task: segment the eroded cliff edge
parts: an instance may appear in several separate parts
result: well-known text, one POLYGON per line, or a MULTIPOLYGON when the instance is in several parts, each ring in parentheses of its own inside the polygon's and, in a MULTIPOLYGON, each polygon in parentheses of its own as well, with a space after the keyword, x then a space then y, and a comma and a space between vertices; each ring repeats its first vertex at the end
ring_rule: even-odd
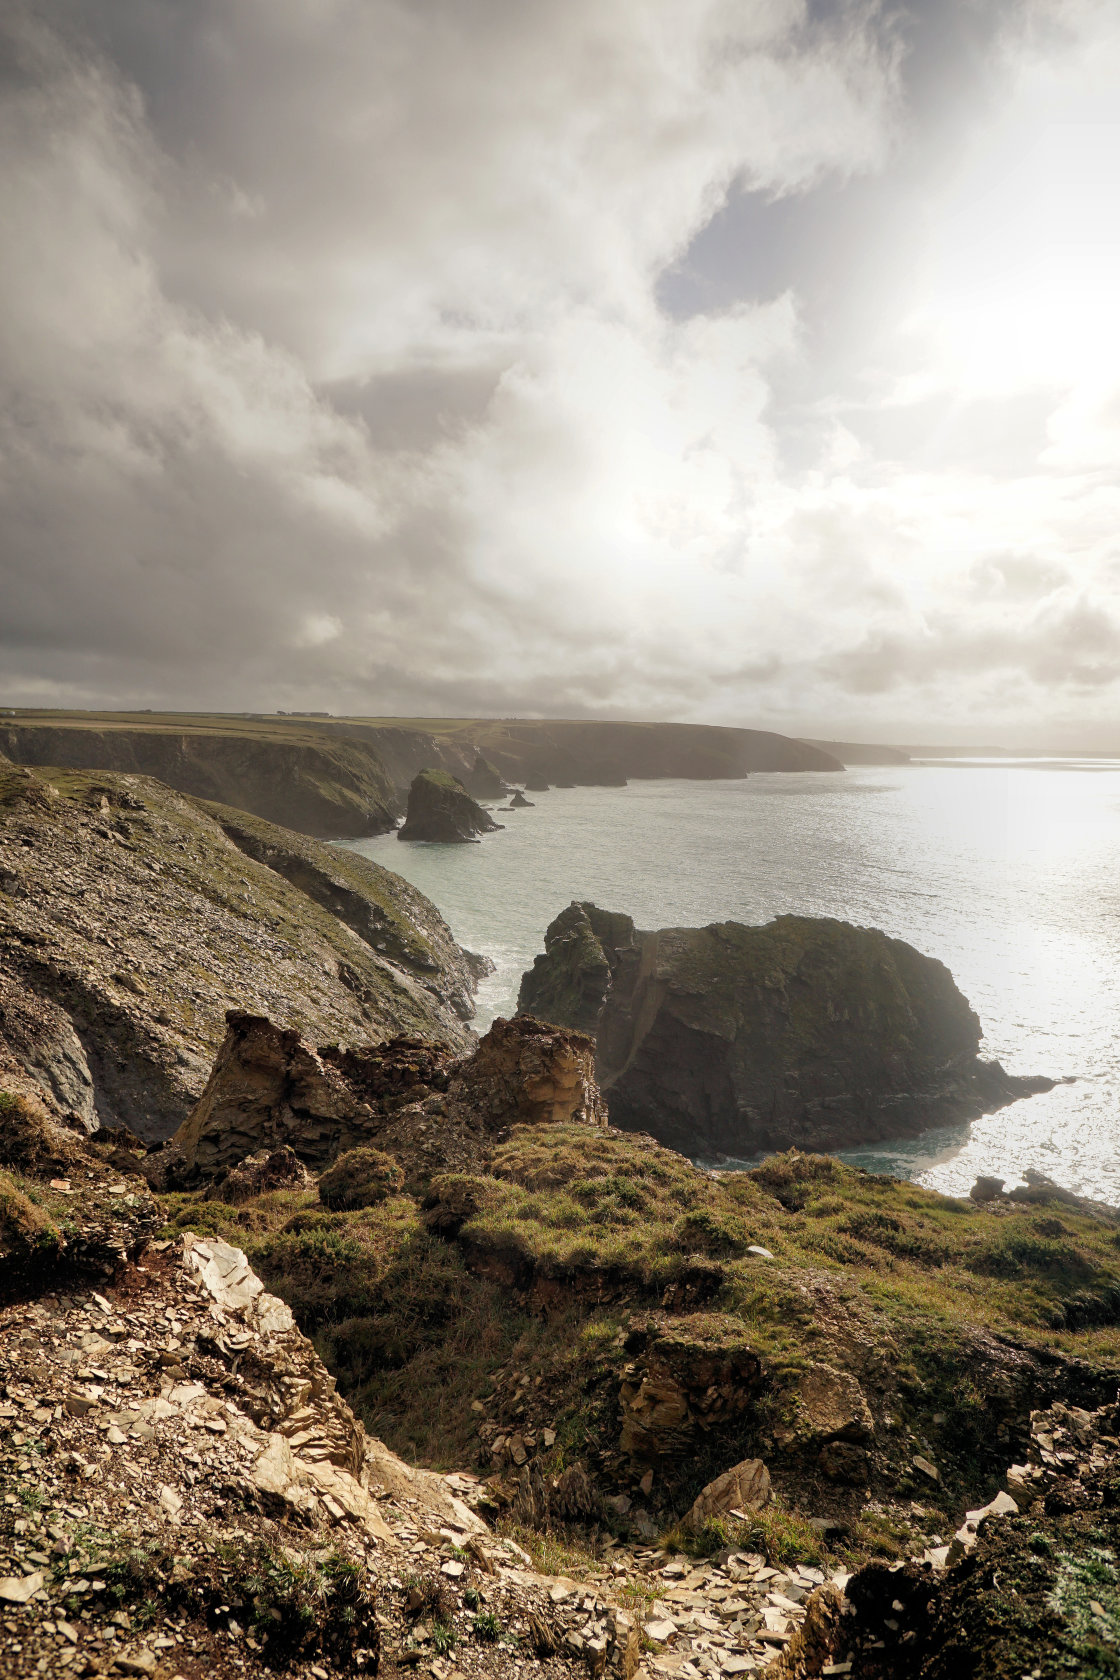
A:
POLYGON ((233 810, 193 801, 146 777, 74 771, 32 771, 0 765, 0 1056, 35 1080, 56 1112, 76 1115, 81 1124, 124 1125, 147 1140, 169 1136, 195 1104, 224 1034, 226 1010, 236 1005, 264 1012, 320 1041, 366 1041, 408 1032, 465 1047, 479 962, 460 950, 434 906, 411 885, 367 860, 233 810))
POLYGON ((930 1127, 977 1116, 1052 1084, 1048 1079, 1018 1079, 979 1057, 980 1023, 943 964, 880 932, 827 918, 783 916, 760 928, 731 922, 642 933, 626 915, 575 902, 549 925, 543 952, 522 980, 520 1009, 597 1036, 597 1070, 615 1125, 647 1132, 687 1155, 749 1157, 772 1148, 828 1149, 916 1133, 930 1127))

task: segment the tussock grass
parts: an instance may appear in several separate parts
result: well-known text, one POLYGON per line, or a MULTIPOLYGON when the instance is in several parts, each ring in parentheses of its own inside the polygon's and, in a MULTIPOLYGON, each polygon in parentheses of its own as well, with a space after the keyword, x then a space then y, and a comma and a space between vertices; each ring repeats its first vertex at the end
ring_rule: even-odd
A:
MULTIPOLYGON (((1067 1206, 976 1205, 848 1167, 828 1157, 781 1155, 749 1173, 714 1177, 646 1138, 579 1126, 515 1128, 476 1173, 437 1178, 424 1207, 403 1194, 355 1211, 325 1210, 312 1193, 275 1192, 236 1208, 195 1197, 173 1198, 173 1226, 210 1229, 243 1246, 269 1287, 286 1299, 370 1427, 406 1458, 445 1469, 473 1461, 483 1414, 509 1430, 543 1420, 557 1433, 546 1462, 551 1474, 618 1444, 620 1374, 634 1356, 636 1326, 716 1350, 749 1347, 763 1360, 766 1387, 756 1412, 698 1449, 673 1495, 680 1510, 711 1475, 793 1419, 792 1389, 806 1365, 821 1361, 856 1370, 882 1423, 877 1441, 897 1458, 897 1493, 939 1510, 984 1491, 1014 1455, 1008 1444, 1033 1395, 1005 1392, 980 1369, 989 1356, 1014 1374, 1025 1365, 1016 1348, 1071 1355, 1120 1373, 1120 1246, 1115 1225, 1067 1206), (945 1478, 937 1489, 906 1467, 917 1450, 936 1457, 945 1478), (753 1242, 774 1258, 747 1253, 753 1242)), ((779 1505, 764 1515, 749 1546, 783 1562, 817 1555, 821 1541, 779 1505)), ((888 1553, 899 1537, 876 1525, 853 1528, 850 1544, 862 1555, 888 1553)))

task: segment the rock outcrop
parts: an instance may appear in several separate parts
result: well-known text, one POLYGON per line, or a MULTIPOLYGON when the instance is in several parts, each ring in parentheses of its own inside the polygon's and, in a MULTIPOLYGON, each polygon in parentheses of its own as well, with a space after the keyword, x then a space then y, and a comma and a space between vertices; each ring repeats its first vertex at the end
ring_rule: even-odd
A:
POLYGON ((197 1102, 224 1034, 226 1011, 235 1004, 264 1013, 316 1040, 371 1040, 409 1031, 465 1048, 474 1038, 465 1026, 478 965, 459 950, 437 911, 415 888, 369 861, 225 808, 204 807, 145 777, 0 769, 0 1061, 32 1078, 55 1114, 75 1116, 78 1124, 125 1125, 146 1140, 170 1136, 197 1102))
POLYGON ((233 1676, 267 1680, 279 1672, 322 1677, 402 1673, 424 1652, 426 1673, 444 1675, 438 1651, 459 1645, 463 1680, 494 1680, 510 1671, 500 1637, 524 1635, 543 1680, 631 1680, 640 1660, 635 1620, 597 1589, 575 1596, 567 1585, 534 1572, 523 1550, 493 1534, 461 1496, 478 1488, 477 1478, 413 1469, 365 1431, 285 1303, 267 1292, 239 1249, 208 1234, 153 1241, 159 1211, 141 1180, 120 1183, 95 1154, 59 1132, 68 1177, 35 1186, 42 1225, 67 1224, 70 1237, 37 1245, 37 1274, 24 1265, 12 1290, 13 1261, 0 1241, 0 1485, 10 1491, 0 1507, 0 1670, 6 1675, 233 1676), (116 1228, 116 1245, 105 1243, 106 1224, 116 1228))
POLYGON ((646 1132, 691 1156, 748 1156, 774 1147, 833 1148, 917 1131, 990 1111, 1052 1082, 1011 1078, 997 1064, 979 1061, 980 1023, 943 964, 884 934, 830 919, 784 916, 760 928, 729 922, 701 928, 639 932, 628 917, 573 903, 547 929, 545 950, 522 980, 520 1009, 597 1035, 597 1073, 615 1125, 646 1132))
POLYGON ((249 1156, 286 1147, 303 1162, 320 1170, 345 1152, 369 1145, 401 1160, 412 1182, 436 1170, 476 1165, 487 1140, 513 1124, 604 1123, 605 1115, 594 1076, 594 1045, 582 1035, 526 1019, 496 1021, 470 1057, 458 1059, 450 1049, 403 1037, 365 1049, 311 1048, 296 1032, 281 1030, 266 1018, 232 1011, 227 1035, 201 1099, 178 1133, 168 1159, 172 1171, 188 1177, 223 1174, 249 1156))
POLYGON ((472 796, 478 799, 489 798, 499 798, 509 790, 498 769, 480 751, 476 756, 473 766, 464 778, 465 785, 472 796))
POLYGON ((462 783, 445 771, 425 769, 416 776, 409 789, 407 814, 404 825, 398 830, 397 839, 408 842, 464 843, 475 842, 481 834, 497 831, 502 827, 491 819, 485 810, 473 800, 462 783))

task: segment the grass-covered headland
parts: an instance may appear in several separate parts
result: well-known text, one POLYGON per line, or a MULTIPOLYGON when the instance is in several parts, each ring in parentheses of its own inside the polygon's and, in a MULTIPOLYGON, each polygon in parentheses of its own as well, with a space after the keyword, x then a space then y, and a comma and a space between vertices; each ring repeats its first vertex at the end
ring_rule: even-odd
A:
POLYGON ((1056 1397, 1092 1406, 1114 1397, 1120 1372, 1120 1226, 1064 1203, 973 1203, 856 1170, 825 1156, 777 1155, 752 1172, 714 1177, 643 1136, 574 1125, 513 1128, 477 1172, 438 1175, 421 1197, 389 1192, 373 1206, 331 1211, 314 1192, 272 1192, 235 1207, 200 1191, 167 1198, 169 1227, 219 1232, 243 1247, 269 1287, 287 1299, 369 1427, 407 1458, 446 1468, 471 1464, 493 1479, 494 1502, 515 1512, 525 1464, 553 1481, 574 1464, 589 1472, 598 1523, 650 1535, 672 1529, 704 1483, 738 1459, 758 1455, 769 1465, 779 1500, 760 1518, 718 1524, 706 1543, 743 1538, 779 1553, 891 1554, 951 1533, 964 1506, 988 1500, 1029 1435, 1029 1410, 1056 1397))

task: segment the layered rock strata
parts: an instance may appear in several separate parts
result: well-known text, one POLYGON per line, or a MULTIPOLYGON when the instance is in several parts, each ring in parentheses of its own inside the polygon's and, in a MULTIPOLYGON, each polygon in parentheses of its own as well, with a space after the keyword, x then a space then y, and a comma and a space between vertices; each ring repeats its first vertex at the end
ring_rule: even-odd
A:
POLYGON ((237 1003, 317 1039, 369 1041, 411 1031, 464 1049, 474 1038, 464 1024, 478 968, 456 945, 437 911, 416 889, 369 861, 225 808, 202 807, 146 777, 0 768, 0 1061, 32 1078, 55 1113, 73 1115, 80 1125, 126 1125, 142 1139, 169 1137, 197 1102, 224 1034, 226 1011, 237 1003))
POLYGON ((597 1070, 614 1125, 647 1132, 691 1156, 748 1156, 773 1148, 827 1149, 900 1135, 980 1115, 1053 1082, 1009 1077, 997 1063, 979 1060, 980 1023, 943 964, 880 932, 829 919, 783 916, 760 928, 729 922, 699 928, 640 932, 629 917, 574 902, 546 930, 545 950, 522 980, 520 1009, 597 1035, 597 1070))
POLYGON ((606 1117, 594 1076, 594 1047, 586 1037, 526 1019, 496 1021, 470 1057, 457 1057, 450 1048, 403 1037, 363 1049, 312 1048, 294 1031, 283 1031, 266 1018, 233 1011, 213 1072, 201 1099, 176 1136, 168 1167, 181 1175, 214 1177, 262 1150, 290 1149, 301 1161, 321 1169, 343 1152, 368 1144, 403 1158, 411 1179, 424 1178, 434 1170, 477 1164, 483 1140, 514 1124, 603 1123, 606 1117))

